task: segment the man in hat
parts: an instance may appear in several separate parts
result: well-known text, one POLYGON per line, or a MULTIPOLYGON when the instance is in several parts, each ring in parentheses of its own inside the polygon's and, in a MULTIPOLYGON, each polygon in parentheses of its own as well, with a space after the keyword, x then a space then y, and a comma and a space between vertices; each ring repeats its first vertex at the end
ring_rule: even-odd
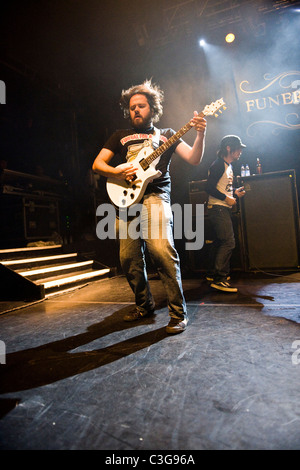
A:
POLYGON ((236 203, 235 196, 239 198, 245 195, 244 187, 233 189, 233 171, 231 163, 236 161, 240 158, 242 151, 246 146, 242 143, 240 137, 233 135, 227 135, 222 139, 220 148, 217 154, 217 158, 210 167, 207 181, 206 190, 209 196, 208 201, 208 214, 211 225, 215 234, 215 238, 211 249, 209 270, 207 274, 207 280, 211 282, 211 287, 218 290, 231 293, 237 292, 237 288, 230 285, 229 281, 230 277, 230 260, 235 244, 235 239, 231 215, 232 208, 236 203))

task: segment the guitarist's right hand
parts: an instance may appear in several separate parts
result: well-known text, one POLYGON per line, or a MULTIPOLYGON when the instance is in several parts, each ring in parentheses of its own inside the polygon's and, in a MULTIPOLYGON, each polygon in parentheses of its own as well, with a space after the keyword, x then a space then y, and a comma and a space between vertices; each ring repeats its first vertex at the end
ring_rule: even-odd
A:
POLYGON ((233 206, 236 204, 236 200, 235 198, 230 196, 226 196, 225 201, 228 205, 232 207, 233 206))
POLYGON ((135 175, 138 168, 134 167, 135 166, 131 163, 126 163, 118 165, 115 169, 114 174, 114 176, 118 179, 123 179, 128 181, 132 180, 135 175))

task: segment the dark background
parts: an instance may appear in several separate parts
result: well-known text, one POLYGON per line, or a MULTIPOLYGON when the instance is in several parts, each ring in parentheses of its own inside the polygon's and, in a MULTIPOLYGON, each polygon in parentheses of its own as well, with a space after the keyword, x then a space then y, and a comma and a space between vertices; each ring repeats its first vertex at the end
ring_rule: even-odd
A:
MULTIPOLYGON (((159 125, 179 130, 191 117, 194 110, 201 111, 205 105, 221 97, 226 101, 227 109, 217 118, 209 118, 205 152, 201 166, 193 167, 174 158, 172 164, 172 202, 188 202, 188 181, 205 179, 209 165, 215 158, 220 139, 226 134, 238 134, 248 146, 234 170, 238 175, 241 163, 248 163, 254 173, 256 158, 260 157, 265 172, 295 168, 299 185, 300 176, 300 129, 299 104, 280 105, 247 112, 245 101, 258 98, 260 107, 264 106, 263 97, 274 97, 298 88, 300 84, 299 39, 300 13, 300 1, 290 1, 155 0, 149 1, 56 0, 12 1, 1 7, 1 43, 0 78, 6 84, 6 104, 0 105, 0 159, 6 160, 9 169, 35 174, 39 165, 45 174, 54 178, 63 175, 73 189, 75 210, 86 212, 84 195, 89 185, 89 172, 94 159, 109 135, 117 128, 127 126, 118 104, 121 90, 150 78, 165 91, 164 114, 159 125), (224 42, 225 33, 232 31, 236 34, 236 40, 231 46, 224 42), (244 89, 257 92, 248 95, 241 91, 240 85, 244 80, 244 89), (208 44, 203 49, 199 45, 199 39, 204 37, 208 44), (274 84, 269 86, 272 78, 276 78, 274 84)), ((192 129, 184 138, 192 145, 194 136, 192 129)), ((104 180, 100 179, 99 190, 105 200, 104 180)), ((79 222, 74 230, 84 230, 79 222)))

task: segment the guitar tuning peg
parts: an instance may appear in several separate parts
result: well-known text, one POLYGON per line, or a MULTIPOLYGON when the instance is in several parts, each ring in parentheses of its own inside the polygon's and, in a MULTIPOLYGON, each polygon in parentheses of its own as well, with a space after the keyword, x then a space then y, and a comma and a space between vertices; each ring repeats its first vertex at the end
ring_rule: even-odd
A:
POLYGON ((217 119, 218 115, 216 112, 214 115, 217 119))
POLYGON ((222 114, 222 110, 218 110, 220 111, 218 112, 222 114))
POLYGON ((228 108, 225 106, 223 106, 223 110, 226 110, 228 108))

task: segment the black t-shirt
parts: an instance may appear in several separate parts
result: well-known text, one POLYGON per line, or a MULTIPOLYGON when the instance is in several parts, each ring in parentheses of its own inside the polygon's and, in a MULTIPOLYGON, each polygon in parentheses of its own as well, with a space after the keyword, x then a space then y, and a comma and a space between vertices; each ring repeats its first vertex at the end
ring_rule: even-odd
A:
MULTIPOLYGON (((158 147, 155 144, 154 129, 153 127, 145 130, 128 129, 120 130, 116 130, 104 144, 104 148, 111 150, 118 159, 117 164, 124 163, 136 157, 138 153, 142 148, 144 141, 147 140, 151 142, 154 150, 158 147)), ((149 183, 146 189, 146 193, 157 192, 164 192, 170 195, 171 189, 171 183, 169 170, 171 158, 177 146, 182 140, 180 139, 161 155, 156 164, 156 169, 160 170, 163 174, 158 178, 154 179, 153 182, 149 183)), ((176 133, 172 128, 166 128, 164 129, 160 129, 160 135, 159 146, 166 142, 171 137, 176 133)))

